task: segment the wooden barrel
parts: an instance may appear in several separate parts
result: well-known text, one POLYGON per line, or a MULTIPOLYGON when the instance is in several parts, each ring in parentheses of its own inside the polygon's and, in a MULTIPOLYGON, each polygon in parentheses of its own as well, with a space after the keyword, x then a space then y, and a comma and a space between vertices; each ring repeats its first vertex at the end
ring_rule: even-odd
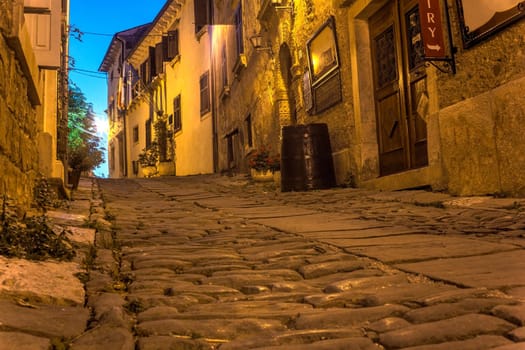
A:
POLYGON ((282 130, 281 167, 281 192, 296 191, 303 191, 317 189, 325 189, 335 186, 335 179, 331 147, 327 124, 316 123, 314 124, 285 126, 282 130))

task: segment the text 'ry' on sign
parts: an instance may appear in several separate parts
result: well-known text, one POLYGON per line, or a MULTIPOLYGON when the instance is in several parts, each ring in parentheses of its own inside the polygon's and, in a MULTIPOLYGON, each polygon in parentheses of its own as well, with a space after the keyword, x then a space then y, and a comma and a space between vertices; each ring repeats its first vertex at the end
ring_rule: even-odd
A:
POLYGON ((440 0, 419 0, 419 6, 421 29, 423 35, 423 39, 426 58, 445 58, 446 56, 442 20, 440 4, 440 0))

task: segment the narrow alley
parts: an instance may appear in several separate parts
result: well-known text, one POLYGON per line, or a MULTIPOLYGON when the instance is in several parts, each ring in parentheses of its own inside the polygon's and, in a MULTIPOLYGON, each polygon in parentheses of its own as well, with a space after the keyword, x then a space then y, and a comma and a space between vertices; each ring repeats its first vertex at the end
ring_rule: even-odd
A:
POLYGON ((79 339, 73 349, 133 349, 136 341, 136 349, 423 349, 525 349, 525 331, 525 277, 524 240, 525 216, 520 201, 484 197, 464 199, 422 191, 383 192, 349 189, 288 193, 275 192, 270 185, 255 184, 243 177, 195 176, 186 178, 171 177, 135 180, 98 180, 105 205, 105 215, 112 222, 113 254, 98 254, 97 264, 112 272, 112 280, 97 271, 87 284, 88 303, 93 309, 95 330, 79 339), (121 317, 109 317, 115 305, 122 308, 121 317))

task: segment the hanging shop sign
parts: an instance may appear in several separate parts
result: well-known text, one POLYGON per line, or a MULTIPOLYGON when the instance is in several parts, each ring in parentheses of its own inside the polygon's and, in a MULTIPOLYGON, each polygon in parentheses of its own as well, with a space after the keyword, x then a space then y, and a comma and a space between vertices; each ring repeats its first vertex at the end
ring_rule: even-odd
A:
POLYGON ((419 0, 420 22, 424 45, 425 58, 438 59, 446 58, 447 52, 444 38, 442 17, 440 4, 440 0, 419 0))

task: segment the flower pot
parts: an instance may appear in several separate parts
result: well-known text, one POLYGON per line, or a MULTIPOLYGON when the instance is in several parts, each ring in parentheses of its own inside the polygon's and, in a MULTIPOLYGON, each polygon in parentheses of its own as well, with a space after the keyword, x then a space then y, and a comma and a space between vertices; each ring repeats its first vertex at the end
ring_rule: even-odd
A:
POLYGON ((81 171, 79 170, 70 170, 68 174, 68 184, 72 186, 70 187, 74 190, 76 190, 78 187, 81 175, 81 171))
POLYGON ((156 166, 143 166, 141 167, 143 176, 148 178, 153 176, 157 174, 158 173, 157 168, 156 166))
POLYGON ((158 167, 159 176, 165 176, 176 175, 175 163, 172 161, 163 161, 159 162, 158 167))
POLYGON ((268 170, 261 170, 251 169, 251 176, 254 181, 259 182, 272 182, 273 180, 273 175, 272 171, 268 170))
POLYGON ((276 186, 279 188, 281 184, 281 172, 278 170, 273 172, 273 180, 276 186))

